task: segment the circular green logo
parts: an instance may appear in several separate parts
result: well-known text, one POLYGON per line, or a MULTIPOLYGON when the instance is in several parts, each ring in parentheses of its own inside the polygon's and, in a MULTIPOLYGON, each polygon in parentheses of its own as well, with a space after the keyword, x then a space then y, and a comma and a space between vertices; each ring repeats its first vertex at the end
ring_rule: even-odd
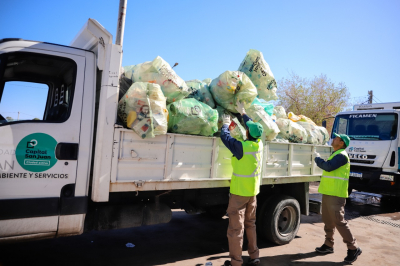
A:
POLYGON ((55 154, 55 150, 57 142, 53 137, 47 134, 41 133, 35 133, 27 136, 22 139, 18 144, 15 152, 17 161, 22 168, 28 171, 35 172, 42 172, 47 170, 54 166, 57 161, 55 154))

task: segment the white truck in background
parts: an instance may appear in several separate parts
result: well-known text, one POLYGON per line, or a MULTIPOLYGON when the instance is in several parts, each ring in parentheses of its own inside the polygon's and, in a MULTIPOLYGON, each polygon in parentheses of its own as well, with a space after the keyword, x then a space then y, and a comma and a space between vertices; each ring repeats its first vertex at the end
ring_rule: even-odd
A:
MULTIPOLYGON (((349 194, 354 189, 361 191, 381 194, 384 196, 393 196, 400 197, 400 189, 399 154, 400 150, 399 135, 399 124, 400 102, 394 102, 390 103, 382 103, 355 105, 353 111, 341 112, 336 115, 333 128, 331 133, 347 134, 351 140, 350 145, 346 149, 349 155, 351 164, 349 186, 349 194)), ((332 134, 331 138, 335 137, 332 134)))
MULTIPOLYGON (((113 44, 111 34, 94 19, 90 18, 69 46, 17 39, 0 39, 0 106, 8 103, 42 105, 43 116, 33 120, 22 119, 12 121, 0 120, 0 241, 8 241, 76 235, 85 231, 124 228, 170 222, 173 209, 184 209, 188 214, 202 212, 222 217, 227 207, 230 181, 232 171, 230 160, 232 155, 219 138, 174 134, 161 135, 151 139, 142 139, 131 130, 117 124, 117 110, 122 52, 122 44, 113 44), (22 82, 29 91, 28 95, 13 86, 14 82, 22 82), (41 84, 42 88, 38 89, 32 85, 41 84)), ((322 171, 314 164, 312 152, 316 151, 326 158, 331 154, 331 147, 314 145, 265 142, 265 148, 260 193, 258 197, 258 217, 257 224, 260 234, 278 244, 287 244, 295 237, 300 225, 300 214, 309 214, 308 182, 320 181, 322 171)))

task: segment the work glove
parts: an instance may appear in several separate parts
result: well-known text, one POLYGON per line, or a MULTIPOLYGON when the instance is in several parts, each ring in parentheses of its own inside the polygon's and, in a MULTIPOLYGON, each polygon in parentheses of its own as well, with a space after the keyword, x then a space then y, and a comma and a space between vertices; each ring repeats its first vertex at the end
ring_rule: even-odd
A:
POLYGON ((313 157, 320 157, 320 154, 318 152, 314 151, 313 155, 315 156, 313 157))
POLYGON ((235 108, 241 115, 245 114, 245 112, 244 103, 242 103, 238 100, 237 100, 235 108))
POLYGON ((226 114, 223 114, 222 117, 223 121, 223 125, 228 125, 228 127, 231 123, 231 119, 230 115, 226 114))

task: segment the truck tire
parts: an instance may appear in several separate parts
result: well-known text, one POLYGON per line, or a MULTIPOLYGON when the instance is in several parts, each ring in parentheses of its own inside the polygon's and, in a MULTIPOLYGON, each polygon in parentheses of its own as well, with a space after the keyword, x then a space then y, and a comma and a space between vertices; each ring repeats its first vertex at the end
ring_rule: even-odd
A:
POLYGON ((258 233, 270 241, 279 245, 287 244, 293 240, 299 230, 300 222, 300 207, 298 201, 292 197, 284 195, 279 195, 265 202, 260 211, 261 211, 257 225, 258 233))

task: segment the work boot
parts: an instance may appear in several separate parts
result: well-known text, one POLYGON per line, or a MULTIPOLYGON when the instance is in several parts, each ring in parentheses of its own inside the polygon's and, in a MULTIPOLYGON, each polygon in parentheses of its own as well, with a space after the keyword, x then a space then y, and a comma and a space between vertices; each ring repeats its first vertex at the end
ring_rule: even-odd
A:
POLYGON ((334 251, 334 249, 324 244, 320 247, 317 247, 315 250, 316 252, 324 254, 333 253, 334 251))
POLYGON ((256 258, 257 259, 249 259, 249 260, 246 265, 247 266, 251 266, 258 265, 260 263, 260 259, 256 258))
POLYGON ((356 250, 349 250, 348 248, 347 255, 344 259, 344 261, 348 263, 352 263, 352 262, 356 261, 358 256, 361 255, 362 251, 361 248, 358 247, 356 250))

